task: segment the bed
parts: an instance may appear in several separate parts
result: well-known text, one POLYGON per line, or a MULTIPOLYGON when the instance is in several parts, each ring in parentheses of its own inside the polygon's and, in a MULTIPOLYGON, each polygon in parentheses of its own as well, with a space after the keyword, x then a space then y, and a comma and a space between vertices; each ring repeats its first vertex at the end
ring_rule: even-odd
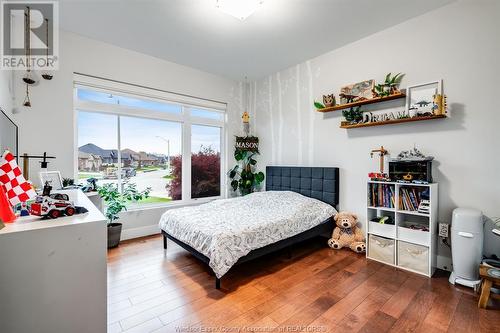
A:
POLYGON ((266 192, 258 192, 242 197, 218 200, 198 206, 169 210, 163 214, 159 224, 162 231, 164 248, 167 249, 167 239, 172 240, 211 268, 215 276, 215 287, 220 290, 221 277, 234 266, 291 246, 302 241, 324 234, 331 234, 334 225, 331 220, 338 204, 339 172, 338 168, 310 167, 290 167, 268 166, 266 170, 266 192))

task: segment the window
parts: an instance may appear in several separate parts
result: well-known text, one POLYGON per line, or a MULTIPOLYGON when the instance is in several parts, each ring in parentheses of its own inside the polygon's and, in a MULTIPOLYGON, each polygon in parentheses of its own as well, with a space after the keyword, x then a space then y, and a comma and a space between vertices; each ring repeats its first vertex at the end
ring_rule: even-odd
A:
POLYGON ((216 127, 199 125, 193 125, 191 131, 191 194, 192 198, 202 198, 207 197, 220 196, 221 191, 220 186, 220 174, 221 170, 220 149, 221 134, 220 128, 216 127))
POLYGON ((129 183, 136 185, 138 190, 151 189, 150 197, 143 201, 151 203, 164 203, 173 200, 181 200, 181 195, 175 196, 170 193, 170 184, 172 179, 170 162, 173 156, 181 156, 182 128, 182 123, 160 120, 120 116, 120 134, 122 169, 122 174, 129 183))
POLYGON ((192 109, 190 110, 192 118, 193 117, 197 117, 210 119, 222 121, 224 117, 224 114, 220 112, 216 112, 208 110, 198 109, 192 109))
POLYGON ((75 107, 77 114, 78 148, 77 174, 80 183, 86 183, 89 178, 97 178, 98 184, 116 183, 119 189, 133 184, 139 190, 150 188, 150 197, 133 205, 141 206, 155 204, 164 204, 178 200, 188 201, 194 199, 220 197, 223 192, 223 150, 224 112, 207 108, 192 107, 178 103, 173 103, 159 99, 145 98, 141 96, 79 86, 77 84, 75 94, 75 107))
POLYGON ((105 114, 84 112, 79 112, 78 115, 78 178, 80 183, 86 183, 86 180, 92 178, 98 179, 101 183, 108 182, 117 183, 118 177, 117 178, 118 148, 118 139, 117 116, 105 114))

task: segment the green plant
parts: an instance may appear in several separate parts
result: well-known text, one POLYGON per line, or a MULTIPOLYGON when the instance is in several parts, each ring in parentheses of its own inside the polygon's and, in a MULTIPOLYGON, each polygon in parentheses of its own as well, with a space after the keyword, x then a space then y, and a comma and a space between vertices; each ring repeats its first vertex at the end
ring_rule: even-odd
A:
POLYGON ((325 108, 325 104, 324 106, 322 103, 315 101, 314 100, 314 105, 317 109, 321 109, 325 108))
POLYGON ((71 186, 74 185, 74 179, 70 178, 63 178, 63 187, 71 186))
POLYGON ((392 73, 388 73, 385 78, 385 79, 384 83, 375 85, 374 90, 378 97, 383 97, 388 96, 397 92, 397 89, 400 84, 404 74, 400 73, 396 74, 397 75, 392 76, 392 73))
POLYGON ((257 161, 254 157, 259 153, 238 149, 236 149, 234 155, 235 159, 239 163, 229 171, 229 176, 232 181, 231 182, 232 189, 235 191, 239 189, 241 195, 246 195, 254 192, 255 188, 263 182, 265 177, 262 172, 255 172, 257 161))
POLYGON ((342 113, 346 120, 347 121, 351 123, 356 123, 360 122, 363 118, 362 113, 359 106, 357 107, 351 107, 350 109, 346 109, 342 111, 342 113))
POLYGON ((98 194, 102 197, 106 204, 106 211, 105 215, 108 220, 108 223, 111 223, 119 218, 118 214, 123 211, 127 211, 127 204, 131 202, 136 202, 148 198, 151 191, 149 187, 142 191, 138 191, 136 184, 124 182, 123 186, 123 190, 121 193, 118 189, 118 185, 113 183, 108 183, 103 185, 98 188, 98 194))

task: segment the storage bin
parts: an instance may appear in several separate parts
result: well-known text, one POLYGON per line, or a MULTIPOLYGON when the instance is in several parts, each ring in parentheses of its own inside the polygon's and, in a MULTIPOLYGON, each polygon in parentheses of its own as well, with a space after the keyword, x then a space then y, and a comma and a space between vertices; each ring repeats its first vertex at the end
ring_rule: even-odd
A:
POLYGON ((429 274, 429 248, 425 246, 419 245, 414 244, 402 241, 398 241, 398 266, 418 272, 427 275, 429 274))
POLYGON ((395 236, 395 225, 387 224, 381 224, 377 222, 375 222, 369 221, 369 231, 378 235, 388 237, 394 238, 395 236))
POLYGON ((430 244, 430 232, 428 231, 423 231, 409 228, 409 224, 404 222, 403 226, 398 226, 398 239, 403 240, 408 242, 422 245, 426 245, 430 244))
POLYGON ((369 235, 369 250, 368 257, 377 260, 390 264, 394 265, 395 251, 395 247, 394 240, 381 237, 373 235, 369 235))

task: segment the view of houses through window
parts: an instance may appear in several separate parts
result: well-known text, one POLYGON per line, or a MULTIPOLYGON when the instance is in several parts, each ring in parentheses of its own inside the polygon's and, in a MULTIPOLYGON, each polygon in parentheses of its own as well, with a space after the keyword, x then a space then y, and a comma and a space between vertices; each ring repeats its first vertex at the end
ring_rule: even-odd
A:
POLYGON ((223 122, 220 111, 203 110, 197 111, 196 116, 201 117, 205 114, 212 122, 220 117, 221 125, 186 123, 182 117, 183 107, 175 105, 163 107, 157 102, 150 106, 148 100, 132 99, 134 109, 144 110, 145 117, 128 116, 126 100, 118 98, 114 95, 108 94, 110 100, 105 100, 102 92, 78 89, 78 132, 78 178, 80 183, 86 183, 88 179, 94 178, 98 180, 98 184, 116 183, 119 189, 128 184, 134 184, 138 190, 151 189, 149 198, 143 200, 138 204, 154 204, 165 203, 174 200, 216 197, 221 195, 221 146, 223 122), (191 197, 187 198, 182 194, 183 152, 183 132, 188 125, 191 133, 190 142, 186 142, 191 153, 191 177, 190 181, 191 197), (116 110, 103 107, 103 112, 99 112, 99 104, 116 104, 116 110), (175 118, 179 117, 179 121, 169 120, 175 118))

